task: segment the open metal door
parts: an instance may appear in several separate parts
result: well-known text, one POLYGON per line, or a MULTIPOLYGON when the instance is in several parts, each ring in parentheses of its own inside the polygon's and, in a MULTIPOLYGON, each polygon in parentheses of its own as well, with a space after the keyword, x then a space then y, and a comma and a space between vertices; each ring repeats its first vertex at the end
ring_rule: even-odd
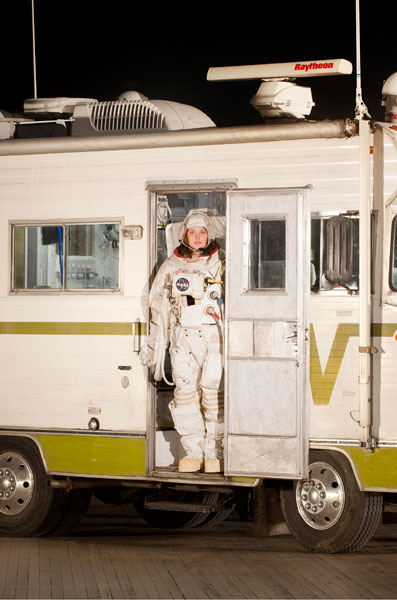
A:
POLYGON ((229 192, 227 216, 225 348, 225 473, 229 475, 247 475, 265 477, 302 478, 305 474, 308 456, 308 411, 306 387, 308 379, 308 339, 307 314, 310 289, 310 261, 309 252, 310 220, 308 196, 310 188, 271 189, 229 192))

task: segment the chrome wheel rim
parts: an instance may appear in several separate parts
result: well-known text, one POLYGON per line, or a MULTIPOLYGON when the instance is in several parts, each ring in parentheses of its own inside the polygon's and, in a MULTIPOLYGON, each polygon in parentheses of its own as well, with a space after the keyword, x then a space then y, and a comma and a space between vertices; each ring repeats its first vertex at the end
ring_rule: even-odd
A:
POLYGON ((15 515, 20 513, 26 509, 32 498, 34 487, 34 478, 33 473, 26 459, 14 452, 0 454, 0 513, 8 515, 15 515))
POLYGON ((332 527, 337 523, 341 516, 345 505, 345 488, 342 480, 339 474, 333 467, 326 463, 321 462, 317 462, 309 465, 309 479, 299 482, 296 488, 296 501, 299 512, 304 521, 311 527, 318 530, 324 530, 332 527))

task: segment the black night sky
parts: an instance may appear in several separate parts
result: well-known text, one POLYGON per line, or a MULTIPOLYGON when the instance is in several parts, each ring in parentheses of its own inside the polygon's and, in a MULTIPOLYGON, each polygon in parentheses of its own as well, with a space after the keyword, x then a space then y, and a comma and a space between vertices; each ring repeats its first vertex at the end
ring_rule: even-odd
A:
MULTIPOLYGON (((353 62, 353 74, 348 76, 303 79, 299 84, 311 86, 315 104, 310 119, 353 117, 355 108, 356 64, 355 0, 335 0, 329 3, 309 0, 302 3, 277 2, 237 3, 234 7, 229 3, 164 4, 123 0, 114 0, 105 3, 82 0, 35 0, 37 87, 39 97, 69 96, 113 100, 126 90, 138 90, 151 99, 172 100, 193 105, 207 113, 218 126, 261 123, 261 118, 248 102, 258 89, 260 82, 206 82, 206 74, 209 67, 218 66, 344 58, 353 62)), ((0 109, 16 112, 21 111, 24 99, 33 97, 33 74, 31 18, 31 0, 14 0, 1 9, 1 79, 0 109)), ((383 120, 384 110, 380 105, 383 81, 397 69, 397 57, 393 16, 385 14, 391 3, 361 2, 361 63, 363 98, 373 119, 383 120)))

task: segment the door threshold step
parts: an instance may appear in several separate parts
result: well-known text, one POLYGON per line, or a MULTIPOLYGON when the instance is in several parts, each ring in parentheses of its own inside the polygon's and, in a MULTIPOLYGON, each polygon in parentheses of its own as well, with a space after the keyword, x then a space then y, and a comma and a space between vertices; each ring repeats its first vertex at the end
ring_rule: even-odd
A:
POLYGON ((179 472, 178 466, 161 466, 150 472, 150 475, 159 476, 161 477, 170 476, 182 479, 194 479, 194 480, 206 478, 214 480, 224 481, 228 479, 228 476, 225 476, 224 473, 206 473, 205 471, 187 472, 179 472))

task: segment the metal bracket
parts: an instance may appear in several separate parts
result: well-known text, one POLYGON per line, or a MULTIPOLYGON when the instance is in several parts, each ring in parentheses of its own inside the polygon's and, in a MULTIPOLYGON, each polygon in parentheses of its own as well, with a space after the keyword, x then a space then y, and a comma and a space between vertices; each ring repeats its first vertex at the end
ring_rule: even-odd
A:
POLYGON ((378 353, 378 349, 376 347, 370 346, 359 346, 358 349, 359 353, 368 354, 374 354, 378 353))
POLYGON ((128 226, 123 226, 121 229, 122 236, 127 240, 138 240, 142 239, 143 233, 143 227, 140 225, 126 225, 128 226))

